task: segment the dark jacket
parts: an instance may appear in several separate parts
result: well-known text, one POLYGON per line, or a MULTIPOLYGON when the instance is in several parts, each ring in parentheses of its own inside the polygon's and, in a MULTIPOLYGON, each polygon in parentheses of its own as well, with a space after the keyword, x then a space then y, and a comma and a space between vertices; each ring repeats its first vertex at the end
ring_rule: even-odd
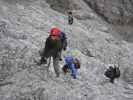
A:
POLYGON ((42 55, 42 56, 47 58, 51 56, 55 58, 58 57, 58 56, 61 51, 61 40, 59 39, 53 40, 50 36, 46 39, 44 51, 42 55))

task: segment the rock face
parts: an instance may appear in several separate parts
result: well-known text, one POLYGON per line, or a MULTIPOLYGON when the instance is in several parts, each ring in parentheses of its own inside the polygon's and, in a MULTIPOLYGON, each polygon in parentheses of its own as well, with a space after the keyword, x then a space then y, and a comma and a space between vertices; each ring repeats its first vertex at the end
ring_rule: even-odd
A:
POLYGON ((104 17, 104 19, 110 23, 117 24, 131 24, 133 25, 133 1, 131 0, 84 0, 86 3, 100 15, 103 17, 104 17))
MULTIPOLYGON (((74 24, 69 26, 67 23, 67 16, 63 13, 68 7, 67 0, 63 4, 63 0, 47 0, 47 4, 45 0, 0 0, 0 100, 133 100, 133 73, 132 69, 133 61, 133 44, 127 42, 122 39, 115 38, 111 34, 115 32, 113 30, 109 31, 110 26, 98 17, 92 9, 89 8, 88 5, 81 0, 75 0, 71 3, 74 10, 75 10, 74 15, 75 13, 74 24), (65 76, 62 71, 60 71, 61 75, 59 78, 56 78, 53 69, 52 62, 50 65, 49 73, 46 69, 45 65, 39 66, 35 63, 40 59, 39 52, 43 47, 49 31, 54 25, 58 27, 67 34, 68 43, 69 47, 73 48, 78 50, 78 54, 81 60, 81 68, 78 72, 77 79, 72 79, 70 74, 67 75, 67 80, 64 79, 65 76), (115 81, 115 84, 111 84, 106 78, 103 74, 109 64, 118 64, 120 68, 122 75, 120 79, 115 81), (50 8, 52 4, 54 6, 54 10, 50 8), (65 7, 65 10, 60 8, 65 7), (78 6, 73 6, 75 4, 78 6)), ((60 69, 64 64, 63 60, 60 63, 60 69)))
POLYGON ((66 0, 62 2, 61 0, 47 0, 47 2, 51 7, 51 8, 64 14, 69 10, 67 9, 71 9, 73 12, 74 17, 80 20, 86 24, 88 24, 88 19, 94 20, 94 19, 98 20, 98 18, 94 12, 97 13, 98 16, 102 16, 99 18, 101 18, 112 25, 110 28, 112 27, 112 30, 116 31, 112 33, 116 33, 111 35, 115 36, 119 36, 116 38, 121 38, 129 42, 133 42, 133 34, 132 36, 133 30, 133 8, 133 1, 131 0, 66 0))
MULTIPOLYGON (((52 9, 57 10, 63 13, 67 11, 69 9, 73 9, 73 10, 82 8, 78 6, 80 6, 79 3, 77 4, 76 2, 80 2, 81 4, 81 1, 83 1, 97 13, 104 19, 108 22, 114 24, 124 25, 123 24, 133 25, 133 2, 132 0, 77 0, 79 1, 73 0, 64 0, 66 1, 58 0, 47 0, 47 3, 49 3, 52 9)), ((85 7, 84 5, 83 7, 85 7)))
POLYGON ((68 1, 70 0, 64 0, 66 1, 60 0, 46 0, 47 2, 48 3, 49 3, 51 8, 55 10, 59 11, 63 13, 69 9, 70 2, 68 1))

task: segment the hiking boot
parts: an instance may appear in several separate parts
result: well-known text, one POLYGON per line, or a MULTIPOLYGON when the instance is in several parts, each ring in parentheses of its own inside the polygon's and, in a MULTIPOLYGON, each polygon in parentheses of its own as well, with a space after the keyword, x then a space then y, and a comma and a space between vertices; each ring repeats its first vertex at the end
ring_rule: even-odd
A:
POLYGON ((77 79, 76 76, 73 76, 73 79, 77 79))
POLYGON ((76 76, 72 74, 70 75, 74 78, 72 79, 76 79, 76 76))
POLYGON ((36 65, 40 65, 48 63, 47 62, 47 60, 45 59, 41 59, 39 63, 36 65))
POLYGON ((66 51, 66 47, 64 47, 63 50, 66 51))
POLYGON ((62 61, 62 58, 58 59, 61 61, 62 61))
POLYGON ((37 62, 37 64, 39 67, 42 63, 41 62, 37 62))

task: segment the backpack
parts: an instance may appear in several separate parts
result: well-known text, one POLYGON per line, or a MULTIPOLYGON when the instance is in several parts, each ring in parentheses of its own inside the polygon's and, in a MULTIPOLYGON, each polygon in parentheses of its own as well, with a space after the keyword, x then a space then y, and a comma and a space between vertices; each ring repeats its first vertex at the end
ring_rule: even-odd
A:
POLYGON ((74 60, 73 58, 73 62, 78 70, 79 68, 80 70, 81 63, 80 65, 80 61, 76 58, 74 60))
POLYGON ((106 70, 104 74, 106 77, 111 78, 119 78, 120 76, 120 71, 119 67, 113 67, 115 68, 112 67, 108 67, 110 68, 106 70))
POLYGON ((62 69, 62 70, 65 74, 69 72, 69 66, 66 64, 65 64, 62 69))
POLYGON ((63 32, 60 33, 60 37, 62 44, 62 49, 66 50, 67 46, 67 41, 66 34, 63 32))
POLYGON ((112 66, 110 67, 105 71, 104 75, 109 78, 113 78, 114 76, 114 70, 112 66))
POLYGON ((63 43, 66 38, 66 34, 64 32, 60 32, 60 38, 63 43))

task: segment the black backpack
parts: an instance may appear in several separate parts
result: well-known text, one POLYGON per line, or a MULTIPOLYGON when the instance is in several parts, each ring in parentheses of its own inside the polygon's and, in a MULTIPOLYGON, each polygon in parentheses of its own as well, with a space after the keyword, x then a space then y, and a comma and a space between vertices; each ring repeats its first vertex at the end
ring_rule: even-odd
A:
POLYGON ((115 67, 113 68, 112 66, 110 67, 105 71, 104 75, 107 77, 112 79, 113 78, 119 78, 120 76, 120 71, 119 67, 115 67))
POLYGON ((114 77, 113 68, 114 67, 110 67, 105 71, 104 75, 109 78, 113 78, 114 77))

